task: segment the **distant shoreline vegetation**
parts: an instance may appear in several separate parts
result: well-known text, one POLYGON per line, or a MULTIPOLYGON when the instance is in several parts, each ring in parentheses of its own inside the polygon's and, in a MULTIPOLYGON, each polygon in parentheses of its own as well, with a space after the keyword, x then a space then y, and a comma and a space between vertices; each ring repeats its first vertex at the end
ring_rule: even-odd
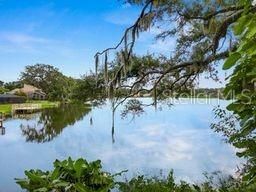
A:
MULTIPOLYGON (((192 89, 184 91, 180 93, 172 93, 167 90, 166 90, 162 92, 162 97, 158 99, 160 100, 171 99, 171 102, 173 102, 173 104, 189 104, 202 102, 202 100, 195 100, 198 99, 207 99, 201 104, 207 104, 211 103, 207 100, 210 99, 229 100, 233 98, 235 94, 231 93, 229 97, 224 97, 223 94, 223 88, 199 88, 197 89, 192 89), (187 99, 185 100, 180 100, 182 99, 187 99)), ((36 100, 28 100, 24 103, 39 104, 43 105, 42 106, 41 110, 42 109, 55 107, 60 105, 61 101, 36 100)), ((7 104, 0 104, 0 113, 7 115, 7 114, 11 114, 12 108, 12 104, 5 103, 7 104)), ((153 98, 153 95, 151 94, 141 92, 133 97, 134 98, 153 98)), ((106 99, 105 95, 102 95, 102 97, 90 98, 92 97, 88 98, 91 102, 92 100, 101 101, 106 99)), ((126 89, 122 90, 122 97, 125 98, 128 94, 126 89)), ((80 101, 76 99, 75 99, 71 100, 69 100, 68 103, 75 103, 80 101)))
MULTIPOLYGON (((229 99, 233 97, 229 97, 225 98, 225 97, 223 94, 223 88, 194 88, 196 89, 191 89, 185 90, 181 92, 172 92, 172 91, 167 89, 163 91, 162 90, 163 99, 164 97, 169 98, 207 98, 212 98, 225 99, 229 99)), ((151 97, 154 95, 141 92, 141 93, 135 96, 139 97, 151 97)))

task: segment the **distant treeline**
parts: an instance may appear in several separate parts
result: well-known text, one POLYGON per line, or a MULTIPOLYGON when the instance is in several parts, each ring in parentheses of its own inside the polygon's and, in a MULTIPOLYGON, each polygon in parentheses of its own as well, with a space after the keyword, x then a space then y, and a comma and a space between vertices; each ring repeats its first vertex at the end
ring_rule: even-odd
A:
MULTIPOLYGON (((0 81, 0 94, 3 94, 15 89, 23 87, 24 84, 32 85, 44 91, 47 95, 47 99, 51 100, 66 101, 72 100, 87 101, 93 98, 99 98, 104 96, 103 91, 102 93, 103 88, 100 84, 100 81, 97 82, 96 78, 92 73, 89 75, 85 75, 78 79, 73 78, 65 75, 57 68, 50 65, 42 64, 36 64, 27 66, 26 66, 24 71, 20 73, 20 78, 16 81, 10 82, 6 82, 0 81)), ((20 92, 16 94, 21 94, 20 92)))
MULTIPOLYGON (((108 95, 106 88, 104 76, 103 72, 98 72, 97 77, 95 74, 91 73, 87 75, 84 75, 77 79, 64 75, 59 69, 54 67, 50 65, 42 64, 37 64, 33 65, 26 66, 24 71, 20 75, 20 79, 16 81, 10 82, 6 82, 0 81, 0 94, 8 92, 14 89, 22 87, 24 83, 29 84, 41 89, 46 93, 49 100, 68 101, 81 101, 83 102, 96 100, 99 101, 106 99, 108 95)), ((190 89, 182 91, 179 91, 179 93, 168 93, 168 90, 163 90, 162 97, 186 97, 209 98, 223 98, 222 94, 223 88, 198 88, 196 89, 190 89)), ((118 91, 119 96, 124 97, 130 95, 129 89, 124 88, 120 88, 118 91)), ((136 97, 148 97, 152 96, 153 92, 144 92, 143 91, 133 96, 136 97)), ((111 75, 111 71, 108 73, 111 75)), ((114 71, 115 69, 111 70, 114 71)))
POLYGON ((223 88, 194 88, 196 89, 192 89, 186 93, 188 93, 188 96, 190 96, 198 98, 224 98, 223 93, 223 88))

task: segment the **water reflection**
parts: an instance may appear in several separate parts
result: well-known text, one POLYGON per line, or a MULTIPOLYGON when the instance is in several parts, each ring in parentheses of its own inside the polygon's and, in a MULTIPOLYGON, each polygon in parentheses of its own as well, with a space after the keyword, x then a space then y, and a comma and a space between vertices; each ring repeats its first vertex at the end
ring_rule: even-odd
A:
MULTIPOLYGON (((47 109, 38 114, 37 121, 32 123, 31 122, 23 123, 20 126, 22 133, 22 134, 26 139, 27 142, 32 142, 41 143, 48 142, 52 140, 60 134, 63 130, 65 128, 68 126, 74 125, 76 121, 82 120, 84 116, 86 116, 91 110, 91 108, 79 105, 63 105, 58 108, 48 109, 47 109)), ((27 117, 28 116, 24 115, 20 117, 27 118, 27 117)))
MULTIPOLYGON (((101 159, 103 164, 103 168, 113 173, 128 169, 131 176, 138 174, 153 175, 159 175, 159 171, 163 169, 163 175, 171 170, 169 169, 174 169, 177 180, 181 179, 187 181, 196 182, 204 179, 202 173, 206 172, 221 171, 228 174, 234 174, 236 167, 242 161, 235 156, 235 149, 223 142, 219 136, 212 131, 209 127, 213 117, 212 110, 214 105, 189 104, 183 105, 176 105, 171 109, 167 106, 163 106, 161 110, 155 111, 154 107, 145 108, 145 113, 132 121, 130 118, 124 119, 120 118, 121 108, 117 109, 115 117, 115 130, 112 126, 112 117, 111 103, 107 103, 105 106, 90 109, 79 106, 63 106, 59 109, 48 110, 35 114, 32 119, 27 120, 25 116, 14 119, 9 119, 5 121, 6 134, 0 137, 0 152, 1 156, 0 161, 0 190, 5 192, 20 191, 19 187, 14 183, 14 178, 20 178, 24 177, 24 170, 31 169, 37 169, 48 170, 52 169, 52 162, 56 159, 65 159, 70 156, 75 159, 81 157, 88 159, 89 161, 101 159), (19 128, 21 124, 23 128, 19 128)), ((226 102, 222 102, 220 106, 225 106, 226 102)))
POLYGON ((90 120, 90 124, 92 127, 93 124, 93 120, 91 116, 90 120))
POLYGON ((0 135, 5 135, 5 128, 4 127, 0 127, 0 135))
POLYGON ((7 119, 23 119, 28 120, 33 119, 38 117, 39 112, 36 112, 32 113, 16 113, 14 114, 10 117, 7 119))

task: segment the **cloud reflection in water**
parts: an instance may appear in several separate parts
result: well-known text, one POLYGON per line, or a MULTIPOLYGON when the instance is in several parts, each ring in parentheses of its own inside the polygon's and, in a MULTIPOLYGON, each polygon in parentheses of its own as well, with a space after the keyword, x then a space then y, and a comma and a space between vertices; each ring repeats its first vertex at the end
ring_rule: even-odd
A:
MULTIPOLYGON (((109 106, 98 109, 93 109, 89 114, 87 111, 81 119, 81 113, 76 112, 80 117, 73 123, 68 123, 64 128, 57 132, 51 131, 56 135, 48 141, 43 139, 44 143, 26 142, 27 138, 22 135, 20 128, 20 124, 32 125, 36 123, 36 119, 28 120, 10 120, 5 123, 6 131, 6 135, 0 137, 0 151, 1 155, 0 162, 0 177, 5 179, 0 180, 0 186, 12 191, 17 188, 13 180, 14 177, 22 177, 25 169, 37 168, 44 169, 51 169, 52 163, 56 158, 64 159, 71 155, 73 158, 84 157, 90 160, 101 159, 104 165, 104 169, 116 172, 127 169, 129 170, 128 176, 136 174, 159 174, 161 169, 166 173, 173 168, 178 179, 183 179, 194 182, 200 181, 203 177, 202 173, 206 172, 221 171, 232 174, 235 170, 237 165, 242 162, 235 155, 235 149, 223 142, 220 137, 212 131, 209 127, 212 117, 212 105, 206 105, 189 104, 185 105, 178 105, 171 108, 163 108, 163 110, 155 112, 154 108, 147 108, 145 114, 131 122, 130 119, 123 120, 116 114, 115 142, 113 145, 111 137, 111 112, 109 106), (91 116, 93 119, 93 125, 90 125, 91 116)), ((60 123, 58 127, 63 127, 63 123, 60 123)), ((51 122, 53 126, 56 123, 51 122)), ((221 105, 225 105, 224 101, 221 105)))

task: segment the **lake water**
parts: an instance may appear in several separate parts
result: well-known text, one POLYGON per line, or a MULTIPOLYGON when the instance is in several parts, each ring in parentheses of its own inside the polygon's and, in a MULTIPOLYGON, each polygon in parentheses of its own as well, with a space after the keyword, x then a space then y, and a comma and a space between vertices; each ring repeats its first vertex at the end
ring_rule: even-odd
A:
POLYGON ((5 135, 0 136, 0 192, 20 191, 19 187, 15 184, 14 178, 24 178, 24 170, 37 168, 47 170, 52 169, 52 164, 55 159, 63 159, 69 157, 76 158, 83 157, 89 160, 101 159, 104 169, 113 173, 128 169, 127 177, 138 174, 155 175, 159 175, 161 169, 164 174, 173 169, 177 179, 183 179, 190 182, 197 182, 203 180, 203 172, 221 171, 230 174, 234 174, 236 167, 242 161, 235 156, 235 149, 224 142, 220 136, 215 133, 210 129, 210 125, 213 119, 213 107, 219 104, 223 106, 227 105, 226 101, 219 101, 212 99, 208 105, 202 100, 192 103, 187 100, 181 104, 177 104, 172 107, 163 106, 161 110, 157 110, 153 107, 147 107, 144 114, 132 120, 131 118, 121 119, 120 114, 117 110, 116 117, 114 138, 115 142, 112 142, 111 119, 111 111, 109 103, 99 108, 89 109, 77 106, 68 106, 61 108, 48 110, 28 116, 19 116, 4 121, 5 135))

